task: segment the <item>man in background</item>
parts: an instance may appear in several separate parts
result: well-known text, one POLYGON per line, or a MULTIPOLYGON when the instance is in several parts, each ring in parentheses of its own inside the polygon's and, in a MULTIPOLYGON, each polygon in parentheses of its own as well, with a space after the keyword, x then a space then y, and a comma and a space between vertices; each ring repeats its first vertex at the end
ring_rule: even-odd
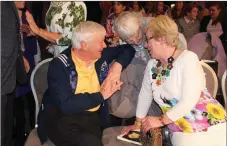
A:
POLYGON ((23 57, 21 50, 20 43, 20 23, 18 15, 17 10, 13 1, 8 2, 1 2, 1 146, 12 146, 12 138, 13 116, 13 102, 15 97, 16 77, 18 75, 18 82, 22 83, 25 82, 26 73, 29 71, 29 65, 23 57), (26 65, 26 69, 24 65, 26 65))

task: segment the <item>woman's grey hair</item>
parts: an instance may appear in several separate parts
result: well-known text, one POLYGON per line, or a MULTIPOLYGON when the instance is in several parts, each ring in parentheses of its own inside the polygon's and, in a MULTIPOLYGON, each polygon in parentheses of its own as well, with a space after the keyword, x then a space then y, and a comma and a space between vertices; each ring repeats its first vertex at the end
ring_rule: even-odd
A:
POLYGON ((93 40, 98 36, 105 37, 106 33, 106 32, 105 28, 101 25, 95 22, 91 21, 83 21, 85 22, 81 22, 73 29, 72 36, 72 47, 77 49, 81 49, 81 41, 83 41, 87 43, 91 42, 93 40))
POLYGON ((130 38, 135 36, 138 32, 140 25, 140 19, 137 13, 131 12, 125 11, 127 12, 122 12, 116 19, 114 22, 114 29, 118 34, 121 39, 126 40, 130 38))

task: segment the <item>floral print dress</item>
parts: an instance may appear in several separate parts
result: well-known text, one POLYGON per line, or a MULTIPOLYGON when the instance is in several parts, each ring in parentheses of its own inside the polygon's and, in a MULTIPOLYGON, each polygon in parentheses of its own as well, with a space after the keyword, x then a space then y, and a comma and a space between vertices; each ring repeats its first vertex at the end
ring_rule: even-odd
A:
POLYGON ((56 2, 52 1, 50 6, 46 14, 46 18, 45 19, 47 30, 51 32, 55 32, 59 33, 63 36, 62 37, 56 41, 56 45, 53 44, 48 47, 49 52, 53 53, 55 57, 56 56, 66 49, 67 49, 70 44, 71 46, 71 42, 72 32, 73 28, 82 21, 86 21, 87 13, 86 5, 82 2, 70 1, 72 2, 56 2))

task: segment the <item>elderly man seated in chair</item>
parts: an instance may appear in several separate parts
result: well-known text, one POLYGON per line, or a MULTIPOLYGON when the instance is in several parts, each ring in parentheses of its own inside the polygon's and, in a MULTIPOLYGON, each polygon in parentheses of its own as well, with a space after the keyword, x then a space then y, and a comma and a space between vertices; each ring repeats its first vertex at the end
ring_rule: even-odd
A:
POLYGON ((122 70, 124 68, 131 62, 135 52, 133 48, 129 45, 125 45, 113 48, 105 48, 106 46, 104 39, 106 32, 103 26, 94 22, 89 21, 85 22, 82 22, 77 25, 73 31, 72 38, 72 48, 67 49, 51 61, 48 71, 48 88, 44 95, 41 108, 38 119, 38 135, 43 144, 47 140, 47 136, 56 146, 102 146, 101 135, 102 137, 100 113, 102 109, 104 101, 110 97, 115 92, 120 89, 122 83, 119 78, 122 70), (109 71, 107 66, 115 60, 109 71))

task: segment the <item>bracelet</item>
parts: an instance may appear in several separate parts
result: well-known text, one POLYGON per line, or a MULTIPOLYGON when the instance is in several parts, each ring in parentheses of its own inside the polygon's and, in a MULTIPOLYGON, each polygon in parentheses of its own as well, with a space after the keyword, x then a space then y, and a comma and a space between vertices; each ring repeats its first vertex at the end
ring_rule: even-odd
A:
POLYGON ((143 124, 142 123, 138 121, 134 121, 136 122, 134 124, 139 127, 143 124))

